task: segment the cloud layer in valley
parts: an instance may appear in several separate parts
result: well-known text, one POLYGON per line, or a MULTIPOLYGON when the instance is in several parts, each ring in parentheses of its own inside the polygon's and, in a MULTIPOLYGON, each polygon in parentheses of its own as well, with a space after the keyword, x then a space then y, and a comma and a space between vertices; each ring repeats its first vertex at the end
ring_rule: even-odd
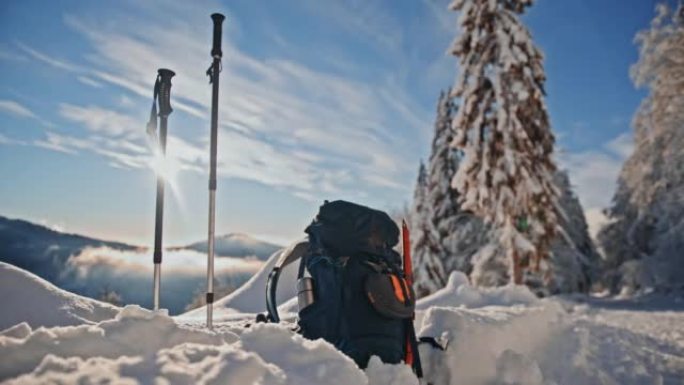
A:
MULTIPOLYGON (((58 286, 95 298, 99 298, 108 291, 115 292, 124 303, 139 304, 150 309, 152 305, 152 288, 153 266, 151 262, 151 251, 147 250, 124 251, 106 247, 88 248, 69 258, 58 286)), ((181 248, 180 250, 167 250, 164 254, 162 265, 161 305, 173 314, 181 313, 195 297, 203 295, 206 287, 206 254, 181 248)), ((217 289, 236 289, 262 267, 262 262, 254 259, 222 257, 215 259, 215 273, 217 289)))

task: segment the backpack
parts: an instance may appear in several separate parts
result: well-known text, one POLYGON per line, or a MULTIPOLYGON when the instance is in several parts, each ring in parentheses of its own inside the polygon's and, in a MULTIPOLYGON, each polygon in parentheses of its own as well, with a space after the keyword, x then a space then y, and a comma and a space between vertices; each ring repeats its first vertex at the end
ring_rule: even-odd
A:
MULTIPOLYGON (((360 368, 365 368, 371 356, 376 355, 385 363, 399 363, 407 358, 407 348, 418 354, 414 344, 412 349, 406 344, 416 342, 412 320, 415 308, 415 295, 404 275, 401 256, 393 249, 399 241, 399 231, 395 223, 386 213, 345 201, 326 202, 320 208, 318 215, 305 231, 308 235, 308 243, 304 246, 300 244, 299 266, 297 286, 299 307, 298 330, 305 338, 314 339, 322 338, 353 359, 360 368)), ((267 285, 267 301, 269 313, 276 312, 270 319, 277 322, 277 312, 268 292, 274 291, 278 273, 275 267, 267 285)))

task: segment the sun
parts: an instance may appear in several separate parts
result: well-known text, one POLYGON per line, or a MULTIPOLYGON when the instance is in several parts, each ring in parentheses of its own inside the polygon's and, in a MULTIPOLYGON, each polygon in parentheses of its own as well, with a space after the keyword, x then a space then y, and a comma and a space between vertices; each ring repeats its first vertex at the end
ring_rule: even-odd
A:
POLYGON ((171 157, 166 156, 160 151, 155 151, 154 156, 150 160, 149 164, 150 168, 154 171, 156 175, 160 177, 166 182, 173 186, 177 179, 178 174, 180 170, 180 166, 179 162, 175 159, 171 157))
POLYGON ((183 169, 181 159, 174 155, 172 151, 170 155, 165 155, 158 146, 152 145, 150 147, 151 156, 148 158, 147 165, 154 173, 156 177, 161 178, 172 198, 176 203, 184 215, 187 209, 184 197, 180 188, 180 171, 183 169))

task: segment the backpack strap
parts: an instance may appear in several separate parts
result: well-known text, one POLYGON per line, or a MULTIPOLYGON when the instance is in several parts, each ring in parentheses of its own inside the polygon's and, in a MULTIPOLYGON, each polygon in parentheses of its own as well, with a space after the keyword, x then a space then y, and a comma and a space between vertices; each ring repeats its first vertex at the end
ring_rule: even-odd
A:
POLYGON ((281 322, 279 316, 277 309, 276 297, 277 289, 277 284, 281 269, 278 267, 274 267, 267 279, 266 292, 266 301, 268 316, 268 320, 275 323, 281 322))
MULTIPOLYGON (((336 330, 338 330, 338 343, 335 344, 337 348, 345 352, 351 342, 351 335, 348 323, 348 317, 338 317, 336 330)), ((360 261, 354 260, 350 260, 353 258, 348 258, 342 268, 338 270, 338 274, 340 274, 340 294, 339 303, 341 307, 340 314, 346 314, 345 299, 348 295, 347 291, 348 287, 344 284, 348 281, 348 274, 349 270, 347 267, 347 263, 357 263, 360 261)))
POLYGON ((267 279, 266 288, 266 301, 267 319, 272 322, 280 322, 279 315, 277 309, 276 297, 278 280, 281 272, 284 267, 305 255, 307 250, 309 249, 309 242, 302 240, 281 251, 280 255, 267 279))
POLYGON ((443 345, 439 342, 438 342, 436 338, 428 336, 423 336, 418 338, 418 344, 427 344, 431 346, 433 348, 437 349, 441 351, 446 351, 448 346, 449 341, 447 340, 443 345))
POLYGON ((156 145, 158 141, 157 133, 158 121, 157 102, 159 98, 160 89, 161 83, 161 78, 158 74, 154 85, 153 96, 153 100, 151 108, 149 120, 147 124, 147 133, 149 137, 156 145))

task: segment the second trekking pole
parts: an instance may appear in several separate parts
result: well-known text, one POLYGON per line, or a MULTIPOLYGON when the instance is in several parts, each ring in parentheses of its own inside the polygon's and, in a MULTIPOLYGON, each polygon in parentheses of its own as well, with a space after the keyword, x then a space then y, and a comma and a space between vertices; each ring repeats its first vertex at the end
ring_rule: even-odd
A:
MULTIPOLYGON (((176 74, 172 71, 167 69, 159 69, 157 78, 154 89, 154 97, 150 120, 148 124, 148 133, 154 136, 156 145, 154 151, 157 152, 154 156, 162 158, 162 163, 166 152, 166 145, 168 117, 173 111, 170 104, 171 78, 176 74), (157 113, 156 105, 158 101, 159 107, 160 128, 158 138, 156 134, 157 113)), ((156 170, 157 183, 156 198, 154 248, 153 261, 154 265, 153 290, 153 309, 158 311, 160 303, 160 291, 162 252, 163 212, 164 208, 164 175, 162 175, 161 170, 156 170)))
POLYGON ((211 15, 213 22, 213 43, 211 54, 213 61, 211 66, 207 71, 212 87, 211 127, 210 148, 210 167, 209 190, 209 221, 208 238, 207 291, 206 295, 207 311, 207 326, 209 329, 213 328, 214 274, 214 244, 215 222, 215 199, 217 183, 216 176, 218 123, 218 108, 219 76, 221 65, 222 52, 221 48, 222 24, 225 18, 222 14, 215 13, 211 15))

